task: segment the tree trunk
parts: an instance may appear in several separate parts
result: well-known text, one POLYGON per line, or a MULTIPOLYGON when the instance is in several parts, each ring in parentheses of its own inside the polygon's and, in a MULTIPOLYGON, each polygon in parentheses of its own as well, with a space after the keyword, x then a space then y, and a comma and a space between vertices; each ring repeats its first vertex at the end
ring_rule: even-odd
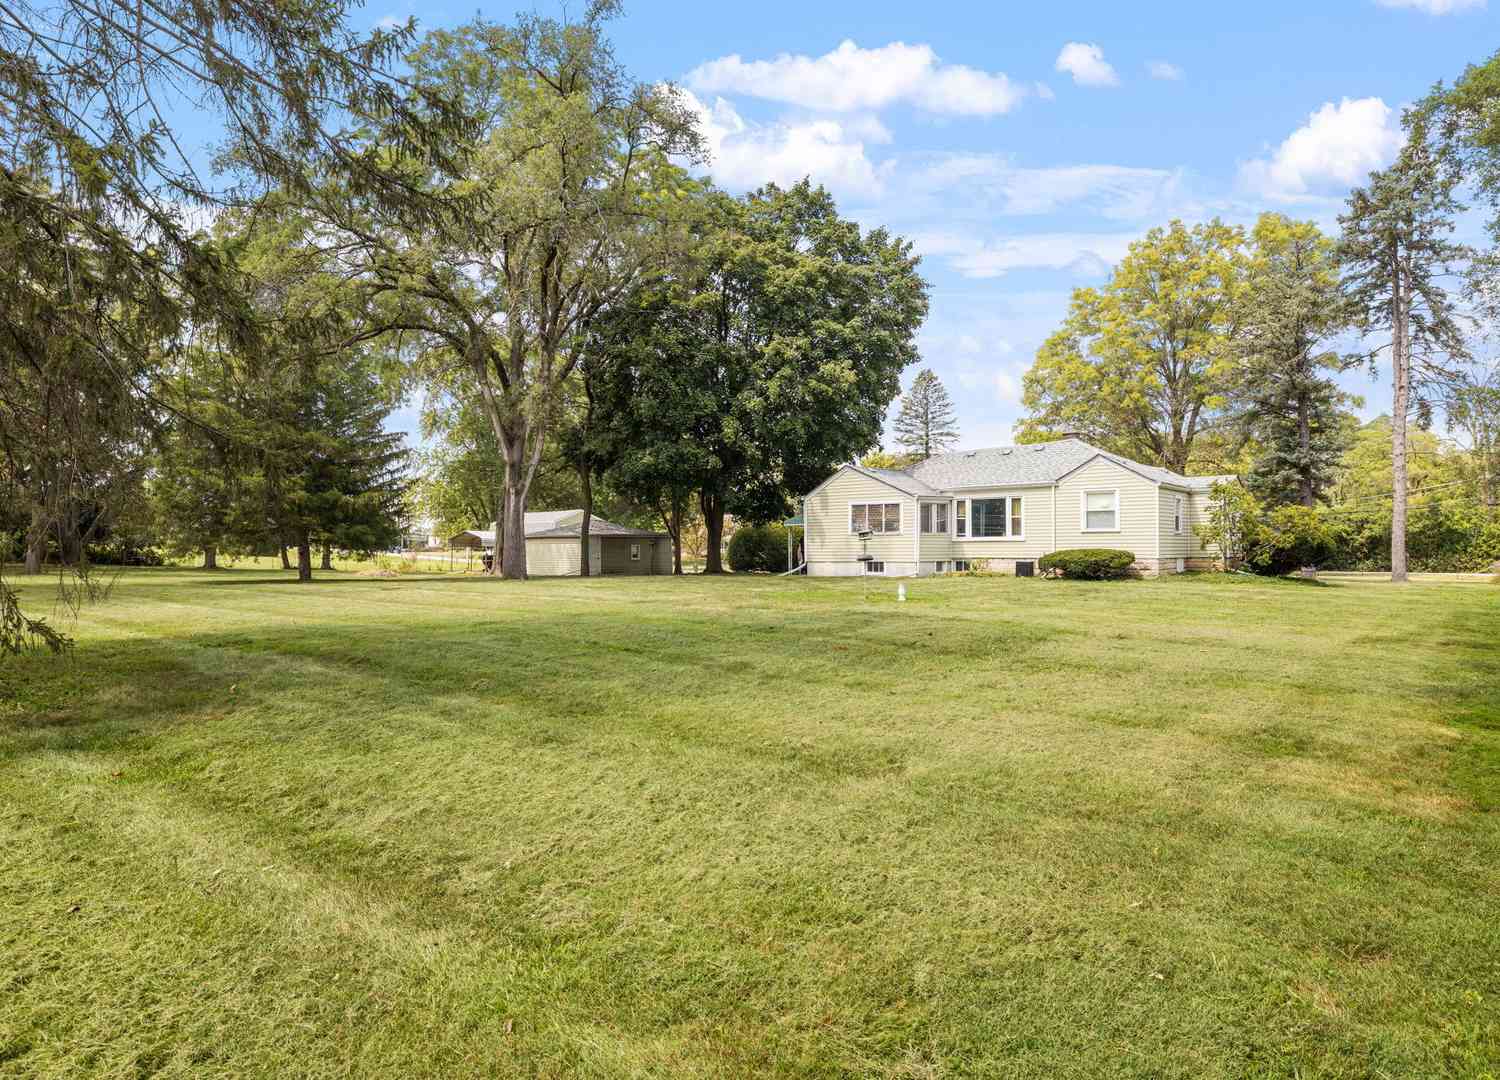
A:
POLYGON ((1311 434, 1307 400, 1304 394, 1298 398, 1298 452, 1299 492, 1301 504, 1311 510, 1316 504, 1316 493, 1314 489, 1311 459, 1311 434))
POLYGON ((217 550, 215 545, 205 545, 203 549, 204 555, 202 569, 209 570, 213 570, 218 569, 217 558, 217 550))
POLYGON ((289 559, 287 545, 283 542, 280 546, 280 555, 283 570, 290 570, 292 566, 289 559))
POLYGON ((590 577, 590 529, 593 507, 591 476, 591 469, 587 464, 581 464, 578 469, 581 491, 583 499, 583 514, 580 530, 581 540, 580 563, 580 573, 582 577, 590 577))
POLYGON ((333 571, 332 558, 332 547, 331 542, 325 541, 322 546, 321 559, 321 570, 333 571))
POLYGON ((27 533, 26 542, 24 574, 29 575, 41 574, 45 555, 47 529, 45 511, 36 506, 32 511, 30 528, 27 533))
POLYGON ((1393 379, 1392 440, 1392 470, 1393 492, 1391 549, 1391 581, 1405 583, 1408 579, 1406 535, 1408 502, 1407 426, 1410 390, 1410 375, 1408 351, 1408 310, 1404 278, 1399 260, 1394 273, 1392 304, 1392 357, 1393 379))
POLYGON ((298 559, 297 567, 298 575, 298 581, 303 583, 312 581, 312 555, 310 538, 307 532, 303 532, 298 537, 297 543, 298 559))
POLYGON ((723 574, 722 553, 722 546, 724 522, 724 511, 722 497, 717 493, 700 491, 700 506, 703 514, 706 534, 706 544, 704 574, 723 574))
POLYGON ((672 498, 670 532, 673 541, 674 575, 683 575, 682 554, 682 500, 680 494, 674 492, 672 498))
POLYGON ((79 512, 78 507, 69 499, 58 521, 58 540, 60 561, 66 566, 78 566, 83 562, 84 552, 84 542, 78 518, 79 512))
POLYGON ((500 516, 496 526, 496 557, 493 562, 492 574, 511 580, 526 580, 527 573, 524 517, 529 477, 526 459, 526 439, 524 430, 518 434, 512 431, 498 431, 505 467, 500 516))

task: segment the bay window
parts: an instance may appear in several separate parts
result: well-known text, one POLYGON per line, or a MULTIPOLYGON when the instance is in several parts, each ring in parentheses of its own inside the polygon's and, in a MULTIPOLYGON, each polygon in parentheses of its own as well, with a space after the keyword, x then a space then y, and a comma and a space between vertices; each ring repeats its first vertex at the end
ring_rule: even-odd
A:
MULTIPOLYGON (((1024 538, 1022 496, 1002 496, 1002 497, 966 500, 971 529, 970 536, 977 539, 986 538, 1019 539, 1024 538)), ((961 519, 963 514, 964 502, 959 503, 961 519)))

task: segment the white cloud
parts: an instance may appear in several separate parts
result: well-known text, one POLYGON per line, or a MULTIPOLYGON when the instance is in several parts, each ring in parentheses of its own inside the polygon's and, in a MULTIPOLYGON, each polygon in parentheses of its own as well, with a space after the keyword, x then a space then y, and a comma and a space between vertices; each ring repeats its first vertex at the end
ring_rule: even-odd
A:
POLYGON ((1070 74, 1077 85, 1095 87, 1116 86, 1119 80, 1114 68, 1105 60, 1102 48, 1093 44, 1070 42, 1063 46, 1054 65, 1057 71, 1070 74))
POLYGON ((1375 0, 1380 6, 1395 9, 1415 9, 1431 15, 1443 15, 1476 9, 1483 10, 1486 6, 1486 0, 1375 0))
POLYGON ((942 198, 945 206, 952 207, 953 192, 961 192, 964 203, 988 214, 1037 215, 1054 213, 1066 206, 1082 205, 1110 219, 1123 220, 1190 214, 1194 208, 1184 204, 1182 171, 1106 165, 1083 165, 1036 168, 1017 167, 1001 154, 950 154, 933 157, 925 169, 902 169, 911 187, 942 198))
POLYGON ((898 42, 867 50, 846 39, 834 50, 820 57, 783 53, 770 60, 747 61, 736 54, 704 63, 687 74, 686 83, 700 92, 739 93, 811 109, 844 112, 907 103, 932 112, 961 115, 994 115, 1011 111, 1026 94, 1003 73, 991 73, 965 66, 942 64, 930 46, 898 42))
POLYGON ((848 123, 825 119, 758 124, 747 122, 729 102, 719 97, 711 107, 690 93, 684 93, 684 100, 698 115, 700 131, 707 143, 710 169, 716 181, 729 187, 752 188, 772 180, 785 186, 808 176, 834 190, 845 193, 873 196, 883 191, 883 172, 865 154, 865 142, 889 142, 889 132, 870 118, 859 118, 848 123))
POLYGON ((1067 270, 1080 277, 1102 277, 1126 254, 1135 234, 1107 233, 1046 233, 1010 237, 987 242, 974 242, 966 251, 949 253, 949 261, 958 272, 966 277, 984 279, 999 277, 1010 271, 1024 269, 1067 270))
POLYGON ((1344 189, 1363 181, 1368 173, 1389 163, 1405 140, 1395 111, 1376 96, 1354 100, 1344 98, 1337 104, 1327 102, 1309 116, 1308 122, 1289 136, 1266 158, 1251 160, 1240 167, 1241 184, 1263 197, 1291 202, 1316 198, 1319 189, 1344 189))
POLYGON ((1168 81, 1181 81, 1184 77, 1184 72, 1179 66, 1164 60, 1153 60, 1146 63, 1148 74, 1154 79, 1168 81))
POLYGON ((1056 97, 1055 93, 1048 84, 1041 82, 1034 83, 1034 91, 1040 100, 1051 101, 1056 97))

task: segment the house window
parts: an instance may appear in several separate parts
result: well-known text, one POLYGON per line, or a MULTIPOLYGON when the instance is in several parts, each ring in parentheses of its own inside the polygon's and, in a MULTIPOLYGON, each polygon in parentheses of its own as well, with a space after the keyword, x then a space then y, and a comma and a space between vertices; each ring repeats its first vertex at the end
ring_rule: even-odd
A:
POLYGON ((956 503, 955 512, 956 525, 955 530, 955 535, 959 537, 963 537, 967 536, 967 500, 961 500, 956 503))
POLYGON ((1174 532, 1179 535, 1183 533, 1184 503, 1182 496, 1174 496, 1174 532))
POLYGON ((883 561, 870 561, 865 564, 866 569, 865 571, 867 575, 883 575, 885 571, 885 565, 883 561))
POLYGON ((1017 496, 970 500, 970 513, 972 517, 972 538, 1002 538, 1019 539, 1023 537, 1022 497, 1017 496))
POLYGON ((935 564, 935 573, 939 574, 943 574, 947 572, 947 561, 937 561, 935 564))
POLYGON ((639 561, 641 556, 641 545, 638 543, 632 543, 630 546, 630 559, 633 561, 639 561))
POLYGON ((901 529, 901 507, 899 503, 853 503, 850 507, 850 532, 855 534, 867 531, 874 533, 899 533, 901 529))
POLYGON ((968 572, 970 568, 970 563, 966 560, 957 560, 953 563, 954 571, 957 572, 968 572))
POLYGON ((1119 531, 1118 490, 1101 490, 1099 491, 1087 491, 1082 494, 1083 532, 1119 531))
POLYGON ((921 505, 921 531, 925 534, 944 534, 948 532, 947 514, 948 508, 946 503, 937 504, 927 503, 921 505))

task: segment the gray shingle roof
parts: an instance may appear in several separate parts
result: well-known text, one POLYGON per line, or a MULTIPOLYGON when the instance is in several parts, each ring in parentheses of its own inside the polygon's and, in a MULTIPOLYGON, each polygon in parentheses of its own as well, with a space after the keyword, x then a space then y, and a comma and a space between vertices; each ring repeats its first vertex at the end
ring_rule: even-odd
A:
POLYGON ((1054 483, 1094 458, 1101 456, 1154 482, 1205 491, 1217 480, 1233 477, 1186 477, 1158 467, 1146 465, 1100 449, 1074 437, 1045 443, 964 451, 935 455, 904 470, 881 469, 853 466, 860 472, 881 480, 910 495, 927 496, 965 488, 996 487, 1054 483))
MULTIPOLYGON (((582 510, 531 512, 525 514, 526 539, 577 538, 581 536, 582 510)), ((625 527, 598 517, 591 517, 590 535, 642 538, 659 538, 667 534, 625 527)), ((493 546, 495 539, 494 530, 467 530, 452 539, 463 537, 473 537, 486 546, 493 546)))

